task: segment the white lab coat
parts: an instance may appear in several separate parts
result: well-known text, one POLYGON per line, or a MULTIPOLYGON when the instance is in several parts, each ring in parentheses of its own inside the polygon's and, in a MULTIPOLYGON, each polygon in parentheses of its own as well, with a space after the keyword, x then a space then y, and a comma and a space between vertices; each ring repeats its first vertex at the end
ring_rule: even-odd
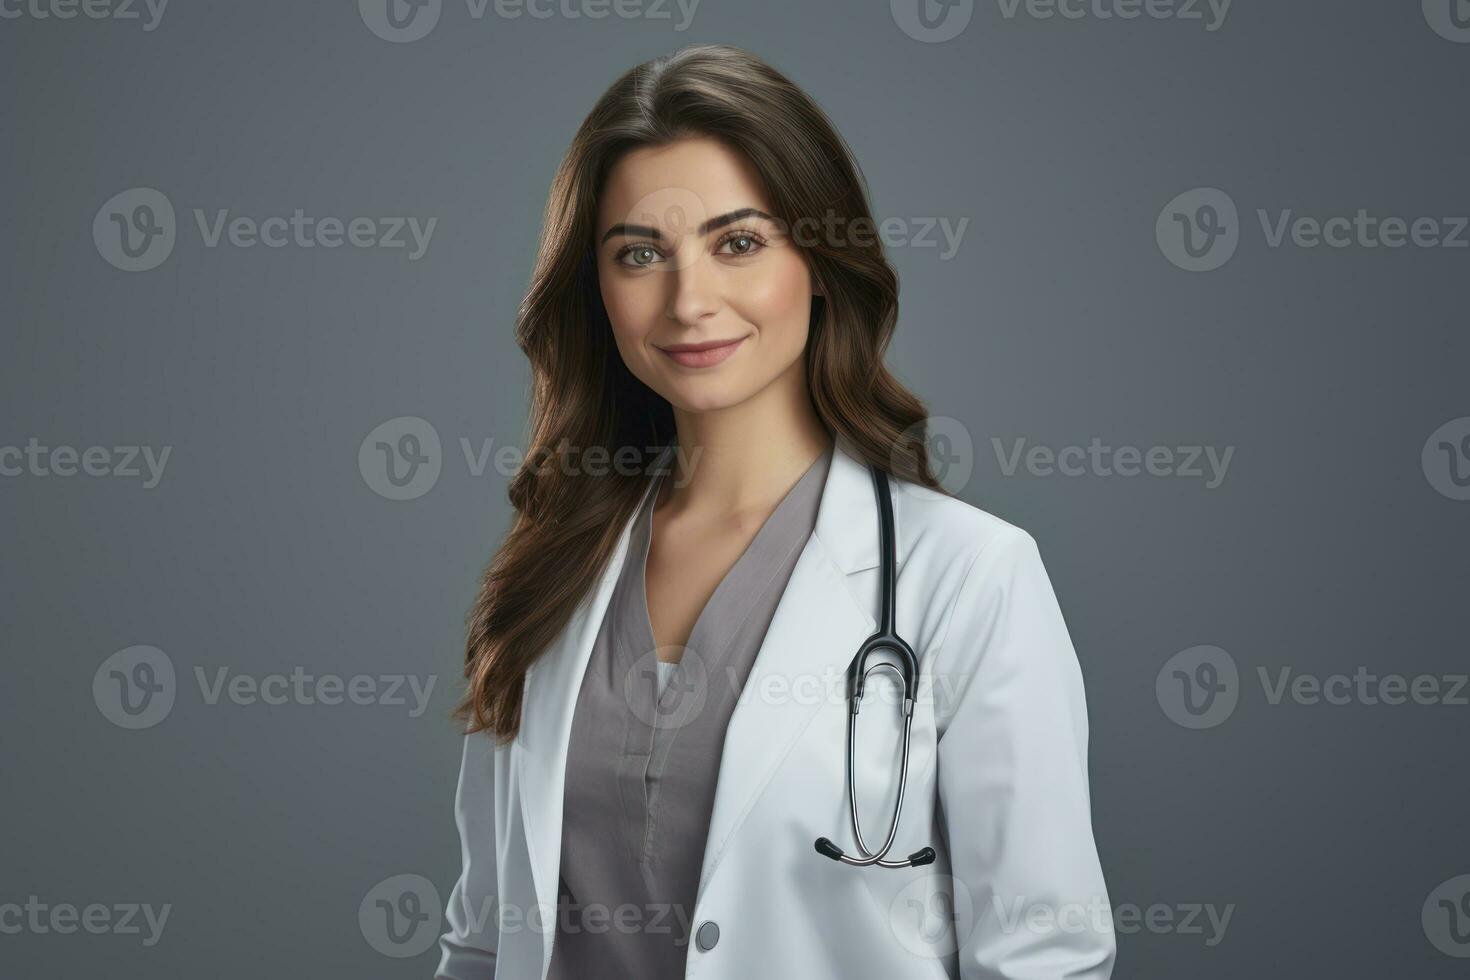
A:
MULTIPOLYGON (((754 976, 846 980, 1029 978, 1107 980, 1115 957, 1114 923, 1091 827, 1084 688, 1074 648, 1033 538, 1027 532, 962 501, 892 478, 898 560, 897 625, 919 658, 923 678, 913 723, 909 778, 892 860, 934 846, 936 863, 909 869, 853 868, 817 854, 813 840, 826 835, 851 855, 855 849, 846 795, 846 669, 860 643, 875 631, 879 582, 878 510, 867 466, 838 438, 813 532, 800 555, 728 725, 690 932, 714 921, 719 935, 711 949, 691 940, 685 974, 691 980, 748 980, 754 976)), ((466 737, 455 804, 464 865, 447 903, 438 977, 460 980, 545 980, 555 931, 565 762, 574 705, 590 652, 626 553, 631 520, 609 564, 556 640, 527 673, 522 732, 498 750, 485 733, 466 737)), ((856 779, 866 843, 876 848, 886 835, 897 787, 902 726, 891 672, 873 673, 858 721, 856 779)), ((658 927, 658 915, 634 920, 658 927)))

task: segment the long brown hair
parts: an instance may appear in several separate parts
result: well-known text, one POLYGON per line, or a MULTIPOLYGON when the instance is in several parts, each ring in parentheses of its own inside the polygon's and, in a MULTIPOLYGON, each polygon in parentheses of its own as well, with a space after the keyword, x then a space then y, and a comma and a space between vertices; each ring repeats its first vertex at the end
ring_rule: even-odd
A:
MULTIPOLYGON (((847 145, 818 106, 792 82, 753 54, 729 45, 692 45, 632 68, 607 90, 578 130, 552 182, 533 279, 517 316, 516 339, 532 366, 528 457, 508 486, 515 513, 507 538, 489 564, 468 620, 465 697, 452 713, 474 732, 489 730, 505 742, 519 731, 526 670, 553 642, 604 568, 648 481, 642 471, 676 438, 671 405, 630 373, 617 350, 598 286, 594 240, 598 198, 605 178, 624 152, 692 136, 716 138, 748 159, 762 179, 774 216, 791 228, 825 215, 854 228, 874 229, 863 180, 847 145), (554 460, 569 448, 590 462, 567 468, 554 460), (593 449, 607 463, 592 476, 593 449)), ((942 492, 926 458, 923 404, 889 374, 882 362, 897 316, 897 278, 872 233, 802 245, 816 286, 804 366, 814 410, 832 433, 845 436, 863 457, 893 475, 942 492)))

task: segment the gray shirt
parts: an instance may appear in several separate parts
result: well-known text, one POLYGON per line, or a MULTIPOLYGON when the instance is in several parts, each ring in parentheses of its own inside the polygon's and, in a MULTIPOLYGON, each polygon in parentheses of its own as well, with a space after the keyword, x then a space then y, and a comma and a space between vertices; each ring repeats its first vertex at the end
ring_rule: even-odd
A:
POLYGON ((832 454, 830 445, 788 492, 722 580, 699 615, 677 665, 659 664, 648 614, 644 576, 657 486, 646 496, 631 529, 627 554, 592 650, 575 707, 565 773, 561 861, 556 929, 548 980, 595 980, 599 978, 682 979, 726 728, 791 572, 813 529, 832 454))

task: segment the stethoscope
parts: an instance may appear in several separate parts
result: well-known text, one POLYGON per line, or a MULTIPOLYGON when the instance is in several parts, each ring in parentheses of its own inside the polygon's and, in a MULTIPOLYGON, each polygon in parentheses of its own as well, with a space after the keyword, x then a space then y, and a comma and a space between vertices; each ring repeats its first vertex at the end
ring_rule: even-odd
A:
POLYGON ((916 867, 933 863, 937 857, 934 849, 927 846, 899 861, 884 860, 895 839, 908 775, 910 738, 919 674, 918 659, 908 644, 897 634, 895 622, 896 590, 894 524, 891 496, 886 475, 874 465, 869 464, 879 507, 881 578, 881 617, 877 631, 861 645, 847 672, 849 707, 847 730, 847 788, 853 832, 861 857, 849 856, 827 837, 821 837, 814 842, 818 853, 845 864, 861 867, 875 865, 888 868, 916 867), (878 852, 869 852, 860 827, 855 787, 855 728, 868 674, 881 669, 891 670, 902 678, 904 690, 903 704, 904 729, 898 794, 886 839, 878 852), (880 650, 891 650, 903 660, 903 670, 886 661, 867 667, 867 658, 880 650))

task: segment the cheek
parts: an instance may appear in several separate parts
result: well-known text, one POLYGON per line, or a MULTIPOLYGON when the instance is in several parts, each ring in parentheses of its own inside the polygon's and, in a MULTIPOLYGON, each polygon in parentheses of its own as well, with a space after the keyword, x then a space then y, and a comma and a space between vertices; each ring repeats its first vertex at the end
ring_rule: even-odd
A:
POLYGON ((607 313, 615 329, 623 329, 636 322, 638 309, 645 304, 640 298, 636 289, 628 289, 625 284, 614 283, 610 284, 604 279, 600 287, 601 296, 607 313))
POLYGON ((662 302, 656 290, 648 287, 647 283, 614 282, 609 285, 605 279, 600 289, 603 304, 610 321, 616 342, 625 355, 639 348, 643 339, 657 320, 662 302))
POLYGON ((785 348, 792 346, 799 348, 804 345, 811 304, 810 280, 804 265, 798 256, 792 254, 753 273, 737 292, 739 297, 734 304, 746 321, 757 325, 761 331, 763 344, 785 348))

